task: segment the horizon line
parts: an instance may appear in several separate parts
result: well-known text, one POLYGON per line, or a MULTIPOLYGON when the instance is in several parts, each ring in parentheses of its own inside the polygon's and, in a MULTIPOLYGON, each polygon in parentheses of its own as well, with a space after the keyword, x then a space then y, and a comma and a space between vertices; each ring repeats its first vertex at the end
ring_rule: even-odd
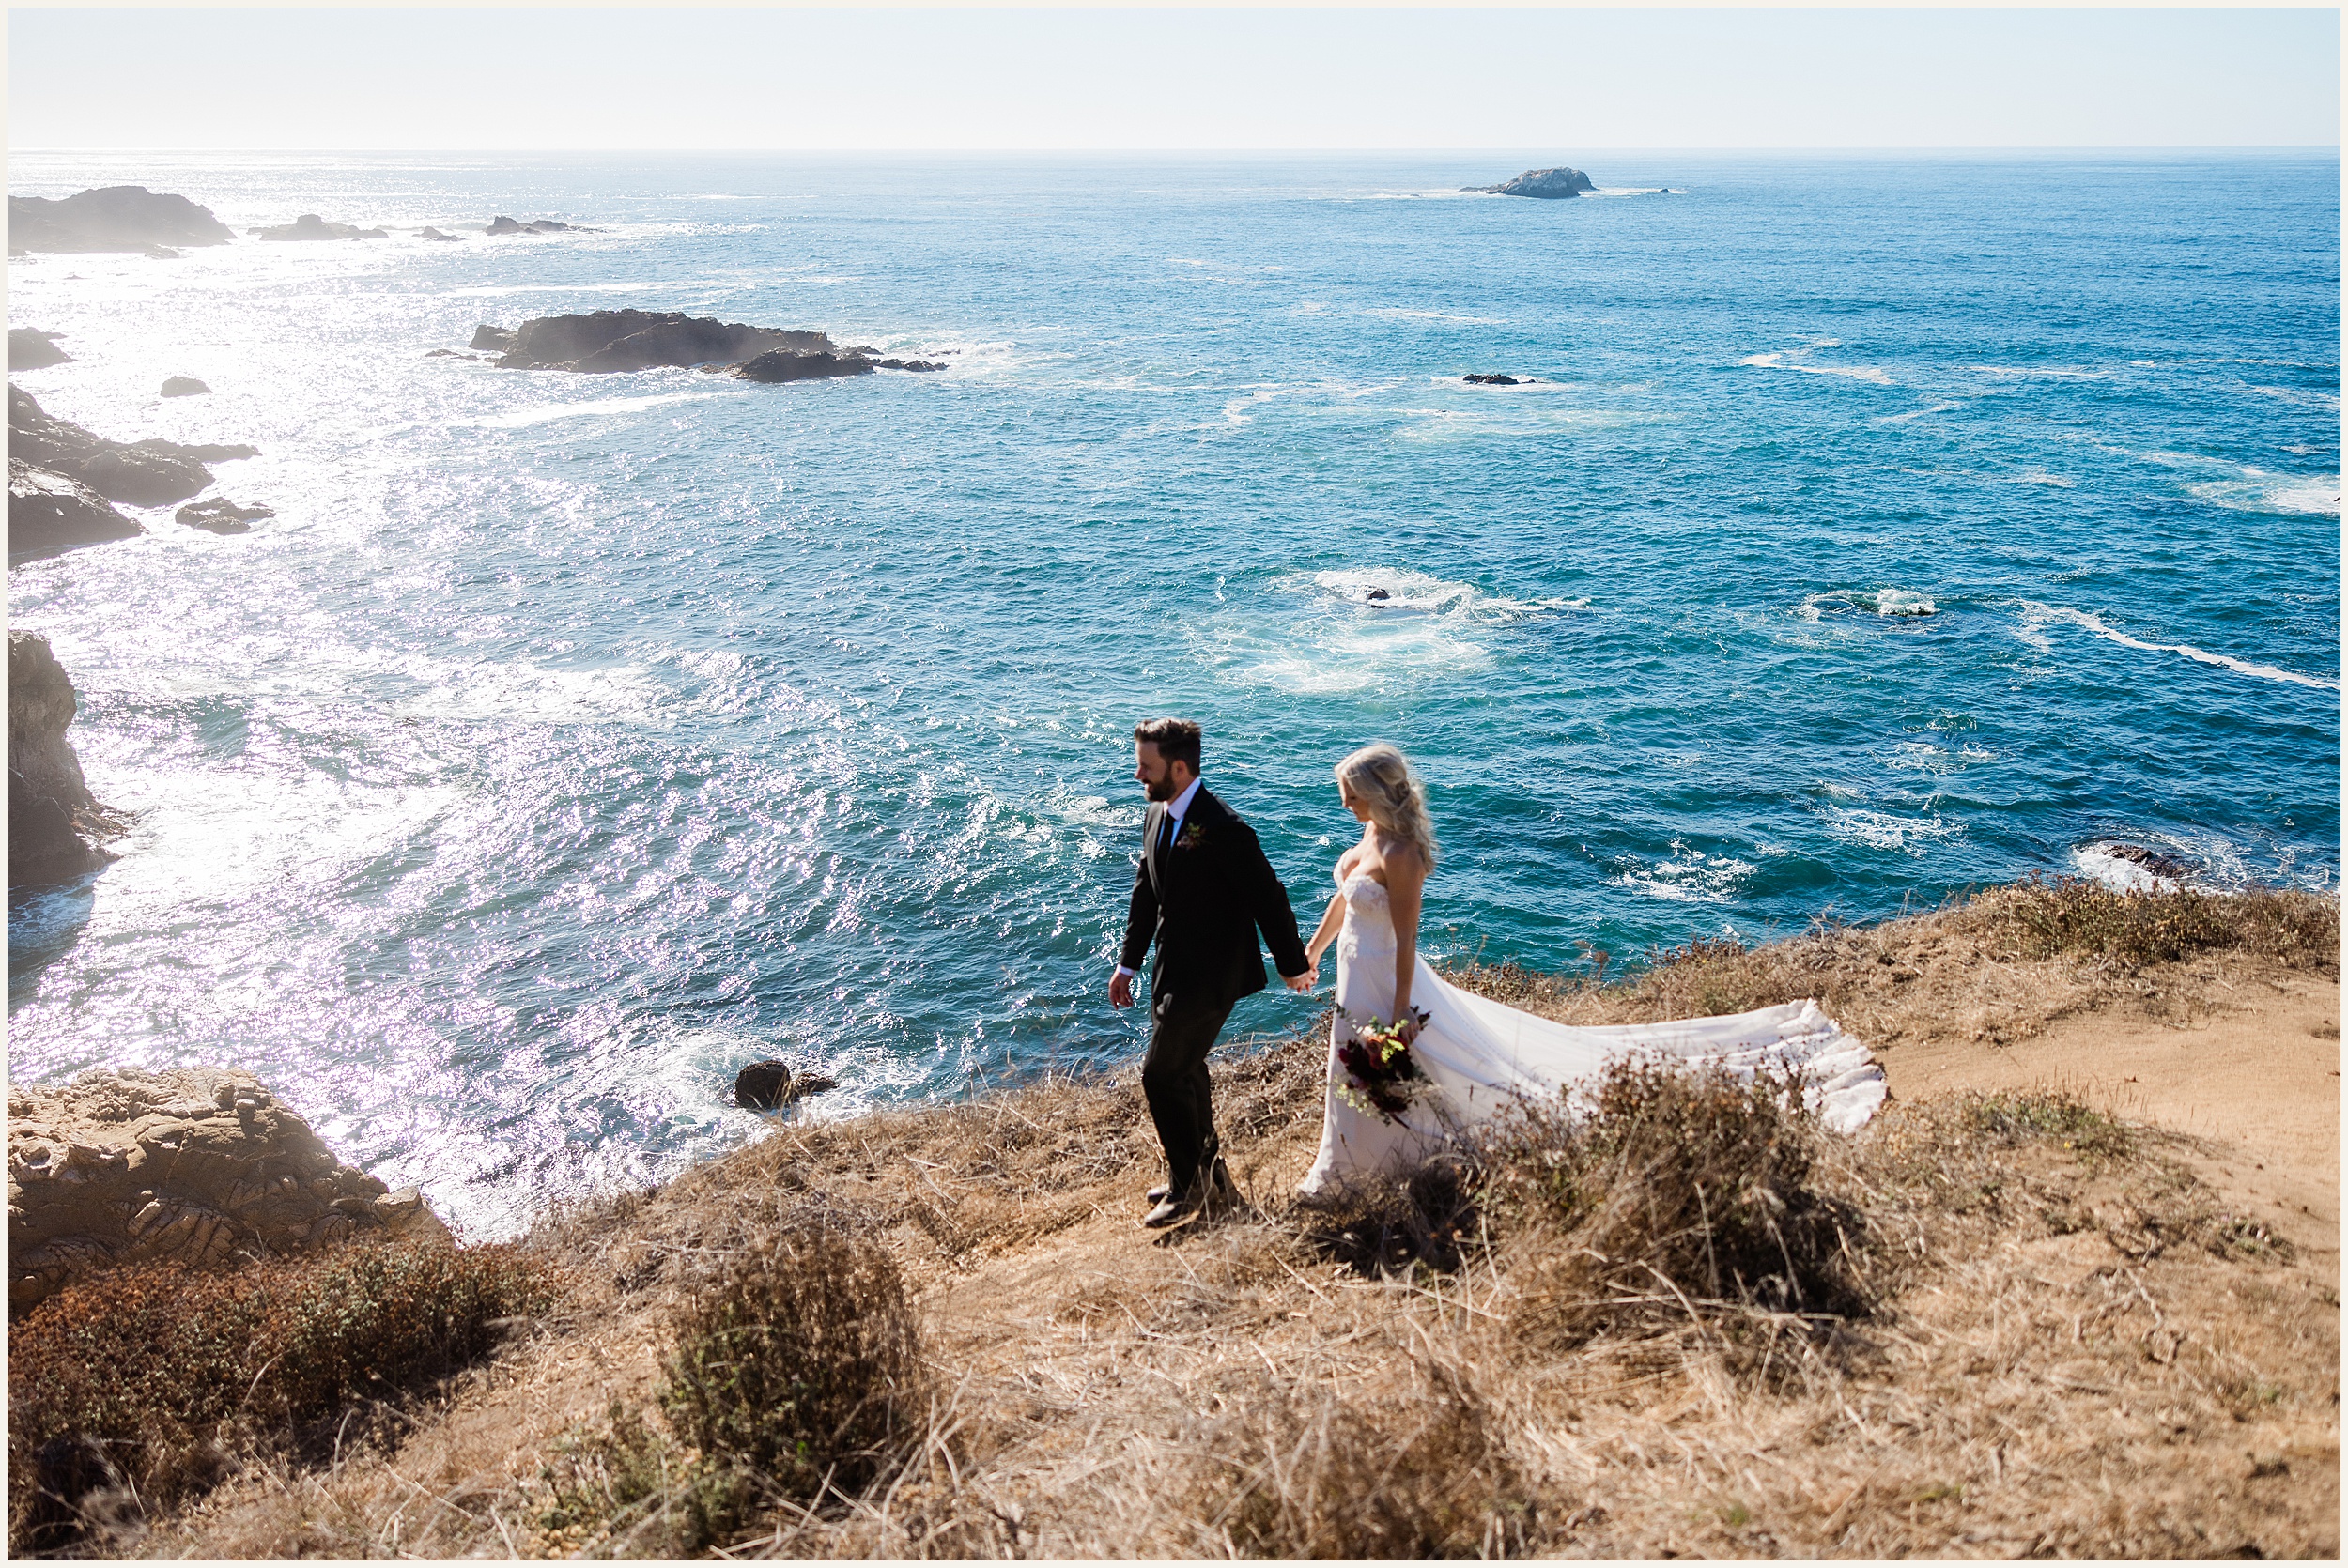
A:
MULTIPOLYGON (((990 155, 1208 156, 1318 154, 1433 155, 1526 154, 1526 146, 15 146, 14 155, 70 153, 142 154, 228 153, 393 154, 717 154, 831 156, 849 154, 942 157, 990 155)), ((1582 151, 1604 153, 1738 154, 1946 152, 1950 153, 2090 152, 2340 152, 2340 143, 1870 144, 1782 145, 1743 146, 1582 144, 1582 151)))

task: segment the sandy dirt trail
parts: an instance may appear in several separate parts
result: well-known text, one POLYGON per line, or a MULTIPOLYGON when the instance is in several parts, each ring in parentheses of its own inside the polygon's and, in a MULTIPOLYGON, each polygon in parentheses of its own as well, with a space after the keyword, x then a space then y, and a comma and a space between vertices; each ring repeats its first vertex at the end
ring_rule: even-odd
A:
POLYGON ((2122 1007, 2062 1019, 2037 1036, 2003 1047, 1975 1042, 1908 1043, 1882 1054, 1893 1095, 1916 1100, 1954 1090, 2062 1089, 2118 1116, 2183 1135, 2188 1142, 2178 1153, 2206 1183, 2304 1249, 2338 1255, 2340 1220, 2340 989, 2339 981, 2290 971, 2243 967, 2210 990, 2211 1009, 2181 1024, 2122 1007))

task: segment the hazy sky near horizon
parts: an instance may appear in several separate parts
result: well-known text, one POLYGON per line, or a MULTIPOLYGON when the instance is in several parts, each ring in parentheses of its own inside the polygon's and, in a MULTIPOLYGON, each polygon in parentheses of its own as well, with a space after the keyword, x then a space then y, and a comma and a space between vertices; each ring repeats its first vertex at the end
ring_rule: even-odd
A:
POLYGON ((2340 123, 2340 12, 2336 9, 1250 9, 91 8, 13 7, 8 13, 8 134, 12 147, 577 150, 636 149, 1212 149, 1746 147, 2337 146, 2340 123))

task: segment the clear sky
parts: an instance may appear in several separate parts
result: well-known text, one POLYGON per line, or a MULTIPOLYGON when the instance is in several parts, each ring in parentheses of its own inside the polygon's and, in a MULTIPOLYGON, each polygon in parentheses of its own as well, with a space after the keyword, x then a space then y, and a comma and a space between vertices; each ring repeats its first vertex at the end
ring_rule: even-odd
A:
POLYGON ((8 133, 12 146, 376 149, 1124 149, 2104 146, 2338 146, 2340 14, 2337 9, 953 9, 673 8, 150 9, 13 7, 8 13, 8 133))

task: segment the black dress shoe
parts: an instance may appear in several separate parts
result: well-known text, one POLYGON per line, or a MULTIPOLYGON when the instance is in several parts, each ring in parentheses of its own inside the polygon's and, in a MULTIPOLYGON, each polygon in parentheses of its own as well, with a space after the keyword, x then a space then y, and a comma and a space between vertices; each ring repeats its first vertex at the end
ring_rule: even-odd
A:
POLYGON ((1155 1229, 1166 1228, 1195 1218, 1198 1211, 1197 1206, 1169 1198, 1161 1202, 1140 1222, 1143 1226, 1155 1229))

